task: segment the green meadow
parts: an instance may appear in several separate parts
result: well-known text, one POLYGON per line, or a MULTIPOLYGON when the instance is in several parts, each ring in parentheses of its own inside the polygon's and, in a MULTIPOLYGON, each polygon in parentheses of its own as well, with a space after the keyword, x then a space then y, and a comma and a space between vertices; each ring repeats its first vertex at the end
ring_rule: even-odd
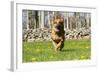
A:
POLYGON ((87 60, 91 58, 91 41, 88 39, 82 39, 80 40, 66 40, 64 43, 64 47, 62 51, 61 52, 57 52, 57 54, 54 50, 54 48, 51 41, 36 42, 23 42, 23 54, 22 52, 23 56, 23 61, 24 63, 31 62, 42 62, 53 61, 57 61, 72 60, 87 60))

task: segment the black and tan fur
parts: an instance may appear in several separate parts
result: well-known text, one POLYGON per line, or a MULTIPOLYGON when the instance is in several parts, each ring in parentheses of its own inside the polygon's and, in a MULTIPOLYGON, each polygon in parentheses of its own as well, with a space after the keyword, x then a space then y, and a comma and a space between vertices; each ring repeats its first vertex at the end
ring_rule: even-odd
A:
POLYGON ((65 38, 64 33, 65 35, 64 26, 64 21, 62 17, 60 16, 54 16, 52 22, 52 27, 51 34, 52 42, 54 46, 56 52, 59 51, 61 51, 64 46, 64 42, 65 38))

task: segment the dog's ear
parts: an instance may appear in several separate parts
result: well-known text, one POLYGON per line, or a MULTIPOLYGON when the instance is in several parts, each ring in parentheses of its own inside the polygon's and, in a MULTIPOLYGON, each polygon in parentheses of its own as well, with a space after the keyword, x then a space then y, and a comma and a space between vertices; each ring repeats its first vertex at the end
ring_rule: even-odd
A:
POLYGON ((64 22, 64 18, 63 20, 62 16, 59 22, 59 23, 63 24, 64 22))
POLYGON ((52 26, 54 24, 54 20, 52 18, 51 23, 52 26))
POLYGON ((55 25, 56 16, 53 16, 52 20, 51 21, 52 26, 54 23, 55 25))
POLYGON ((64 19, 60 16, 53 16, 52 20, 51 21, 52 26, 54 24, 60 23, 63 24, 64 23, 64 19))

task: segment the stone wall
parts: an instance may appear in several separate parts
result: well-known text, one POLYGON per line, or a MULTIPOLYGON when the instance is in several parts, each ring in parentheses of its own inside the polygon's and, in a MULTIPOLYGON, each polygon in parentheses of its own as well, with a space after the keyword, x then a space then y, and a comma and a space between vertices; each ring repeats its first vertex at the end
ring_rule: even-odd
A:
MULTIPOLYGON (((50 33, 51 29, 45 28, 37 28, 39 29, 35 29, 23 30, 23 41, 29 41, 27 42, 36 41, 51 41, 51 36, 50 35, 51 31, 50 33)), ((65 37, 66 41, 68 39, 79 39, 90 38, 91 36, 91 32, 90 28, 86 29, 87 28, 81 28, 79 29, 75 29, 71 30, 67 29, 65 31, 65 37)))

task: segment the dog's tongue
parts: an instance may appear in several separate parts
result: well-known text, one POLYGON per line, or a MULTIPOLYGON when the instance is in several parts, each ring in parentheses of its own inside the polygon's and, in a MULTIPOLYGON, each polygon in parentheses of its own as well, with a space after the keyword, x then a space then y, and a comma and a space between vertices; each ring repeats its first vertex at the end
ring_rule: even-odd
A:
POLYGON ((54 30, 57 32, 59 32, 59 29, 54 30))

